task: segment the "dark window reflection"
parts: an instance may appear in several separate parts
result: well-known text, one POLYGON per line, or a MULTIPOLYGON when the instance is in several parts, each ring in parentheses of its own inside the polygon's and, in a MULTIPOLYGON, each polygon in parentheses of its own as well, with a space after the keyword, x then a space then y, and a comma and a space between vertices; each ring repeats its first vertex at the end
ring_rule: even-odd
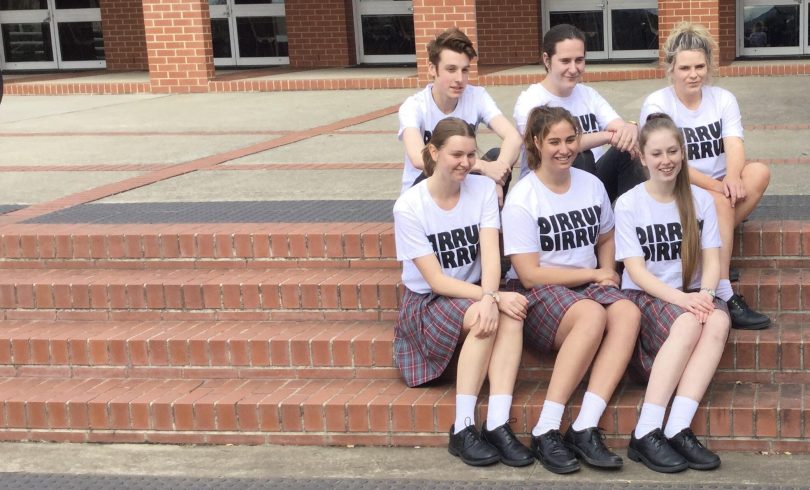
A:
POLYGON ((56 0, 56 9, 76 9, 95 8, 99 8, 99 0, 56 0))
POLYGON ((27 10, 48 9, 47 0, 0 0, 0 10, 27 10))
POLYGON ((281 4, 285 3, 284 0, 235 0, 234 3, 235 4, 281 4))
POLYGON ((50 29, 50 25, 46 23, 36 24, 2 24, 3 47, 5 55, 5 61, 10 63, 21 62, 54 61, 50 29))
POLYGON ((623 9, 621 10, 612 10, 612 42, 613 50, 645 50, 658 49, 658 9, 623 9))
POLYGON ((752 6, 744 8, 744 46, 753 48, 762 47, 795 47, 799 46, 800 19, 799 14, 800 5, 752 6))
POLYGON ((214 58, 228 58, 232 57, 229 25, 227 19, 212 19, 211 23, 212 27, 212 35, 214 58))
POLYGON ((550 24, 552 27, 559 24, 570 24, 575 26, 582 30, 586 38, 586 52, 599 51, 605 51, 604 38, 604 21, 602 11, 581 11, 579 12, 552 12, 550 15, 550 24))
POLYGON ((362 16, 363 50, 365 55, 415 55, 415 43, 413 19, 413 15, 374 15, 374 16, 362 16))
POLYGON ((285 18, 281 17, 242 17, 236 19, 239 50, 239 57, 288 57, 288 47, 285 18))
POLYGON ((103 36, 100 22, 72 22, 68 23, 59 23, 58 26, 60 45, 61 57, 62 61, 78 61, 101 60, 105 59, 104 51, 103 36))

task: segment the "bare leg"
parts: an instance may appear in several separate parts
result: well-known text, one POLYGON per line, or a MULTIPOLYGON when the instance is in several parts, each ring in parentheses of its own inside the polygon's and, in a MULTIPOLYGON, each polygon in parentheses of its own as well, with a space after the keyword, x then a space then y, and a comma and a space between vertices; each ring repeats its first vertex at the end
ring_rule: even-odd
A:
POLYGON ((496 334, 488 369, 490 395, 497 394, 512 395, 521 358, 523 341, 523 322, 502 314, 499 319, 498 330, 496 334))
POLYGON ((633 303, 627 300, 621 300, 607 307, 606 333, 594 360, 587 390, 599 396, 604 400, 608 402, 625 371, 635 346, 640 326, 640 311, 633 303))
POLYGON ((668 337, 655 357, 645 397, 644 402, 666 407, 679 381, 701 335, 701 326, 696 317, 690 313, 684 313, 677 318, 672 327, 668 337))
POLYGON ((735 219, 735 226, 740 224, 756 207, 762 198, 769 184, 770 178, 770 170, 766 165, 760 162, 753 162, 746 164, 741 175, 744 188, 746 192, 746 197, 743 201, 738 201, 734 209, 735 219))
POLYGON ((476 324, 478 320, 478 302, 468 309, 465 314, 462 333, 465 337, 459 356, 457 372, 456 394, 475 395, 479 393, 487 372, 496 335, 492 335, 486 338, 478 338, 473 335, 467 335, 476 324))
POLYGON ((715 372, 724 351, 730 326, 729 317, 723 311, 715 310, 709 317, 703 328, 696 346, 688 362, 678 385, 677 394, 697 401, 701 400, 715 372))

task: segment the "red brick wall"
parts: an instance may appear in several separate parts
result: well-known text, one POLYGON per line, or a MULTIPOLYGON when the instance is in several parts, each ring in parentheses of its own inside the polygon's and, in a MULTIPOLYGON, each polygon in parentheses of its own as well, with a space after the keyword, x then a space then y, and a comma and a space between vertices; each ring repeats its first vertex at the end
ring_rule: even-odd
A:
POLYGON ((718 60, 721 65, 727 65, 736 58, 736 4, 735 0, 719 0, 719 37, 718 41, 720 53, 718 60))
POLYGON ((501 64, 534 63, 539 59, 540 45, 540 16, 538 0, 514 0, 510 2, 505 2, 501 0, 477 0, 476 10, 478 37, 478 43, 477 47, 480 64, 501 64))
POLYGON ((214 75, 213 50, 208 0, 143 0, 143 7, 146 42, 152 92, 160 93, 208 92, 208 82, 214 75))
POLYGON ((354 32, 351 11, 351 0, 292 0, 285 3, 285 10, 289 49, 290 65, 296 67, 312 67, 345 66, 355 63, 354 32))
MULTIPOLYGON (((413 0, 415 45, 417 65, 417 74, 420 86, 430 81, 428 74, 428 62, 426 50, 427 44, 441 32, 448 28, 455 26, 464 31, 476 47, 478 44, 476 22, 475 0, 413 0)), ((477 83, 477 61, 472 62, 469 80, 473 83, 477 83)))
MULTIPOLYGON (((683 21, 688 21, 701 24, 707 27, 710 33, 716 40, 720 40, 720 4, 725 0, 659 0, 659 46, 663 48, 664 43, 674 26, 683 21)), ((659 56, 663 59, 663 50, 662 48, 659 56)))
POLYGON ((133 70, 148 70, 148 64, 144 28, 142 0, 101 0, 100 9, 107 69, 112 71, 133 70))

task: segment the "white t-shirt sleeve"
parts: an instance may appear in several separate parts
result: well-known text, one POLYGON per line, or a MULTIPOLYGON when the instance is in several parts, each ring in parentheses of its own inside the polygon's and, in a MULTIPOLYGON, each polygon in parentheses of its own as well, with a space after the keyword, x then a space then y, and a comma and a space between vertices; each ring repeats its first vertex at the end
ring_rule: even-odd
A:
POLYGON ((660 100, 660 92, 655 92, 647 97, 643 103, 641 109, 638 122, 640 127, 643 127, 646 123, 648 116, 654 113, 669 113, 666 107, 660 100))
POLYGON ((494 100, 482 86, 481 86, 480 95, 477 101, 477 105, 479 113, 479 119, 489 126, 492 119, 502 114, 494 100))
POLYGON ((495 182, 492 180, 487 178, 485 184, 487 187, 486 196, 484 200, 481 221, 481 228, 494 228, 500 230, 501 226, 497 195, 495 182))
POLYGON ((618 114, 602 96, 594 89, 589 90, 591 100, 589 104, 593 109, 601 129, 603 129, 612 121, 621 118, 618 114))
POLYGON ((706 191, 693 185, 692 190, 695 199, 695 203, 698 208, 697 212, 702 216, 704 221, 701 236, 701 249, 716 248, 720 248, 722 243, 719 232, 718 222, 714 200, 706 191))
POLYGON ((521 93, 516 102, 513 115, 516 126, 521 135, 524 135, 526 127, 528 116, 531 110, 536 106, 529 89, 527 89, 521 93))
POLYGON ((424 111, 420 110, 418 96, 418 94, 408 98, 400 107, 398 112, 399 124, 398 139, 401 140, 403 133, 406 128, 415 128, 422 132, 424 128, 424 111))
POLYGON ((723 124, 722 137, 736 137, 743 138, 743 128, 740 110, 735 96, 727 90, 718 89, 721 105, 721 111, 723 124))
POLYGON ((514 254, 539 252, 540 248, 539 236, 535 219, 527 208, 521 205, 512 202, 505 206, 502 212, 504 248, 504 255, 508 256, 514 254))
POLYGON ((398 202, 394 209, 395 235, 395 241, 397 256, 397 260, 401 261, 406 260, 411 260, 420 257, 429 255, 435 253, 427 237, 425 230, 418 217, 412 208, 402 205, 398 202))
POLYGON ((615 222, 614 214, 609 197, 603 185, 599 181, 598 186, 602 191, 601 217, 600 222, 600 235, 607 233, 614 228, 615 222))
POLYGON ((615 259, 621 261, 629 257, 644 257, 645 255, 637 236, 633 210, 633 192, 631 191, 619 197, 616 203, 615 214, 615 259))

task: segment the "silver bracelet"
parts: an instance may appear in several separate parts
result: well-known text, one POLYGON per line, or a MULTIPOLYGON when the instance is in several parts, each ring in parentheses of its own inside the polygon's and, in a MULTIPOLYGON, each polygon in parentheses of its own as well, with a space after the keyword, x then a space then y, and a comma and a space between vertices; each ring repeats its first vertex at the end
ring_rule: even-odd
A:
POLYGON ((713 298, 717 297, 716 296, 716 292, 714 289, 710 288, 702 288, 701 287, 700 292, 704 292, 708 294, 713 298))

